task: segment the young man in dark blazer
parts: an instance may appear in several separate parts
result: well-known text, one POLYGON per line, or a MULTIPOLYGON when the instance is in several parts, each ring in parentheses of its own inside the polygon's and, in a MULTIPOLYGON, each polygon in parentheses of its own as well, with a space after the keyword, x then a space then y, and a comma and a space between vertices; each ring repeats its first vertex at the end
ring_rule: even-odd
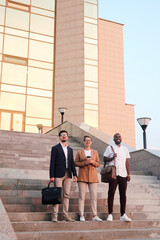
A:
MULTIPOLYGON (((52 147, 51 153, 50 168, 50 181, 56 183, 56 187, 62 187, 63 189, 63 220, 68 221, 75 221, 69 217, 68 214, 69 202, 69 198, 71 185, 72 173, 73 175, 73 181, 76 182, 77 180, 77 175, 74 163, 73 152, 72 148, 71 148, 67 145, 68 135, 67 131, 63 130, 62 129, 59 133, 60 143, 52 147)), ((53 215, 52 220, 53 222, 57 222, 59 206, 59 204, 53 206, 53 215)))

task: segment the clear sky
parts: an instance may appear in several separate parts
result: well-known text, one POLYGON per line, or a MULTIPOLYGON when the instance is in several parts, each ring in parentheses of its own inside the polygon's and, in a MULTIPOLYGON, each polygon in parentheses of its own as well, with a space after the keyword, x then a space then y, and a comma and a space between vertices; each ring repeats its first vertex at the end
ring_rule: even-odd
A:
POLYGON ((160 150, 160 0, 99 0, 99 17, 124 24, 123 32, 124 44, 124 63, 125 81, 126 103, 131 104, 135 104, 135 118, 136 140, 136 145, 137 149, 143 148, 143 132, 136 119, 140 117, 149 117, 152 119, 150 122, 146 131, 147 137, 147 148, 160 150))

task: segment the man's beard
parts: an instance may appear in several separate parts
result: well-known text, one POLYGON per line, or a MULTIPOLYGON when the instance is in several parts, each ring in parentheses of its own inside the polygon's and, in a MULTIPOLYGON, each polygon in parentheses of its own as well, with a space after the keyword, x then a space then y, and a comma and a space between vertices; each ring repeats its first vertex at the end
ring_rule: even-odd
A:
POLYGON ((66 142, 68 140, 63 139, 65 140, 61 140, 61 142, 66 142))

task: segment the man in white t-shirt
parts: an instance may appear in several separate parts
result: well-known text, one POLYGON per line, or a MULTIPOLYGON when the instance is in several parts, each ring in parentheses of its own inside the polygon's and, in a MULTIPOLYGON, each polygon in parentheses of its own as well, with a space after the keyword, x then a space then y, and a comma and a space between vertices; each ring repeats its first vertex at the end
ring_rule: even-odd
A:
POLYGON ((126 197, 127 181, 130 181, 130 169, 129 160, 130 156, 127 148, 121 145, 122 139, 120 134, 116 133, 113 138, 115 144, 113 147, 114 151, 114 153, 110 145, 107 147, 104 153, 104 162, 106 162, 110 165, 114 165, 114 159, 115 157, 116 173, 117 177, 116 179, 112 179, 109 183, 108 198, 108 211, 109 215, 108 216, 107 221, 112 221, 113 219, 113 214, 112 216, 113 210, 113 205, 114 197, 117 186, 117 184, 119 188, 120 202, 120 209, 121 215, 120 220, 123 221, 131 221, 131 219, 125 214, 126 204, 126 197))

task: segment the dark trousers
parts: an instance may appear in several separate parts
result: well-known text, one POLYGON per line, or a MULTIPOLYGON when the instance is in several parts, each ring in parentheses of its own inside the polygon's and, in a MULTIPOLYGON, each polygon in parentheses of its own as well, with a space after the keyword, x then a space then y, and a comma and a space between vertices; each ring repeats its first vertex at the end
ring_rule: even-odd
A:
POLYGON ((109 182, 108 199, 108 210, 109 214, 112 214, 113 210, 113 205, 114 197, 117 186, 117 184, 119 188, 120 202, 120 208, 121 216, 125 213, 126 205, 126 197, 127 183, 127 179, 128 178, 124 177, 117 176, 117 179, 114 179, 109 182))

